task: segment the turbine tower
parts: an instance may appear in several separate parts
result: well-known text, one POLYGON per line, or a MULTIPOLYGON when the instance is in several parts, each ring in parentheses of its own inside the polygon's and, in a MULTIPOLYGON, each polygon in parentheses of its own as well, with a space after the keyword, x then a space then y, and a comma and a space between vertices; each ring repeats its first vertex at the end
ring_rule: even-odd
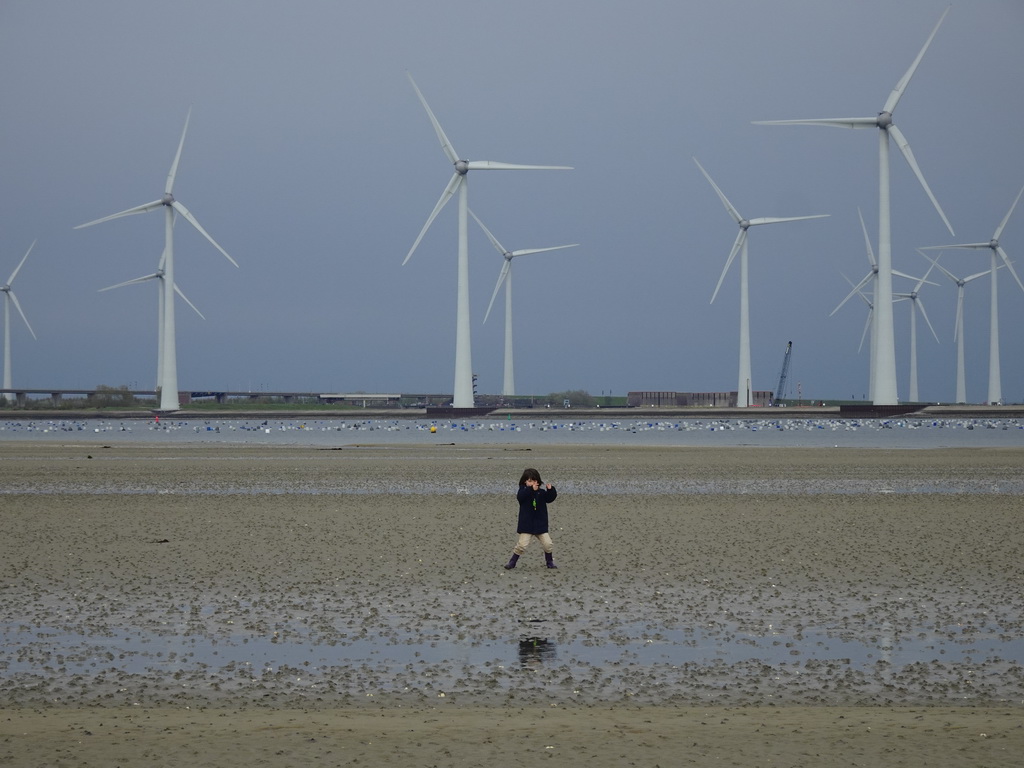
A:
MULTIPOLYGON (((156 387, 159 391, 162 382, 163 366, 164 308, 164 289, 163 284, 165 277, 164 264, 166 260, 162 254, 157 272, 100 289, 99 293, 129 285, 139 284, 155 279, 160 281, 158 293, 158 356, 156 387)), ((186 302, 196 313, 201 319, 205 320, 205 318, 195 305, 184 294, 176 284, 173 291, 186 302)))
MULTIPOLYGON (((869 309, 868 318, 869 326, 865 328, 865 333, 870 327, 871 335, 871 344, 869 350, 869 396, 874 402, 874 366, 875 362, 874 351, 876 344, 876 338, 877 324, 874 323, 873 302, 867 300, 863 293, 863 289, 870 283, 870 290, 873 297, 877 295, 879 266, 875 258, 869 235, 861 212, 858 207, 858 214, 865 242, 866 253, 870 267, 869 271, 861 281, 856 284, 844 277, 850 284, 852 288, 850 292, 828 316, 832 317, 853 295, 859 294, 868 303, 869 309)), ((893 275, 912 280, 918 279, 897 270, 892 270, 893 275)), ((858 350, 863 347, 863 336, 858 350)))
POLYGON ((174 299, 175 283, 174 279, 173 230, 176 212, 185 219, 236 267, 237 263, 203 228, 191 213, 173 194, 173 187, 190 118, 191 110, 189 110, 179 144, 165 184, 163 196, 157 200, 79 225, 74 229, 79 229, 129 215, 163 209, 165 213, 165 245, 162 260, 163 269, 162 290, 163 298, 161 314, 162 320, 159 373, 159 400, 158 411, 165 412, 175 411, 180 408, 176 361, 174 299))
POLYGON ((896 301, 905 300, 910 301, 911 305, 910 314, 910 355, 909 396, 910 402, 920 402, 918 384, 917 347, 916 315, 919 310, 938 344, 939 339, 927 315, 923 302, 920 298, 919 291, 926 282, 932 268, 930 266, 924 277, 920 279, 910 292, 893 294, 896 301))
POLYGON ((739 231, 711 300, 712 304, 736 255, 740 253, 740 318, 739 363, 737 395, 737 407, 748 407, 751 387, 751 363, 749 311, 747 234, 749 227, 753 226, 827 217, 827 214, 784 218, 766 217, 745 220, 734 207, 695 157, 694 162, 714 189, 728 212, 739 226, 739 231))
POLYGON ((966 284, 974 280, 989 274, 990 270, 986 270, 963 278, 958 278, 943 266, 919 249, 920 252, 951 280, 957 285, 957 304, 954 337, 957 347, 956 404, 966 404, 966 386, 964 348, 964 323, 963 319, 964 291, 966 284))
POLYGON ((895 346, 892 300, 892 275, 889 141, 890 135, 898 147, 951 234, 953 229, 927 184, 903 133, 893 122, 893 114, 909 83, 949 10, 948 6, 921 50, 907 71, 895 86, 878 115, 868 117, 762 121, 754 122, 763 125, 819 125, 857 129, 875 127, 879 129, 879 218, 878 275, 875 302, 876 311, 874 321, 877 325, 873 372, 872 398, 875 405, 898 405, 895 346))
POLYGON ((991 253, 991 264, 990 268, 991 278, 989 366, 988 404, 1002 404, 998 314, 998 268, 1002 266, 1007 267, 1023 292, 1024 286, 1000 243, 1002 233, 1024 192, 1022 188, 1005 216, 988 242, 929 247, 922 250, 949 248, 966 249, 989 249, 991 253))
POLYGON ((476 215, 470 209, 470 213, 496 249, 503 257, 503 264, 484 318, 484 323, 488 318, 501 285, 505 283, 505 317, 504 340, 504 374, 502 396, 515 396, 513 350, 512 311, 512 276, 511 265, 514 258, 519 256, 558 250, 579 246, 574 244, 543 248, 525 249, 510 251, 506 250, 476 215))
POLYGON ((468 234, 468 171, 473 170, 570 170, 567 166, 518 165, 491 161, 468 161, 460 158, 451 144, 412 77, 406 73, 433 126, 445 154, 454 166, 454 173, 403 262, 407 263, 433 221, 453 195, 458 191, 458 258, 455 366, 453 396, 453 408, 471 408, 474 404, 472 377, 469 285, 468 234))
POLYGON ((12 289, 12 285, 17 275, 37 242, 33 241, 28 250, 10 276, 5 284, 0 287, 4 297, 4 361, 3 388, 7 390, 12 388, 11 339, 11 328, 10 307, 12 303, 35 340, 35 334, 25 315, 17 298, 12 289))

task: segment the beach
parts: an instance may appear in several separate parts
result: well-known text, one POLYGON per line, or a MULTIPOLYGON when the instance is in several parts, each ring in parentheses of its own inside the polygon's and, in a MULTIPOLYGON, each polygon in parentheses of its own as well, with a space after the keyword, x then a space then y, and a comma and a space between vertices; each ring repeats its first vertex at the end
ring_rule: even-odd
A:
POLYGON ((1024 613, 1020 482, 1024 448, 910 450, 728 447, 724 448, 458 444, 293 446, 9 442, 0 444, 0 565, 4 638, 0 690, 0 761, 15 765, 480 765, 485 761, 545 759, 593 765, 873 765, 1016 765, 1024 749, 1024 676, 1020 642, 1024 613), (512 571, 503 569, 515 540, 515 482, 529 465, 560 490, 550 509, 557 569, 546 569, 535 542, 512 571))

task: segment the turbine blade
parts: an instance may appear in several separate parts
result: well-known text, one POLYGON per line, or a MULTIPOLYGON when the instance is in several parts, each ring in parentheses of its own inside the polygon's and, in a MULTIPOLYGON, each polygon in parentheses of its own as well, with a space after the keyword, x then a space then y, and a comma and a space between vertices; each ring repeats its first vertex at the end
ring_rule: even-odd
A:
POLYGON ((203 320, 207 319, 203 315, 195 306, 185 295, 175 283, 174 288, 175 293, 183 299, 196 313, 203 320))
POLYGON ((949 11, 950 7, 948 6, 941 16, 939 20, 922 48, 908 70, 899 81, 887 99, 883 108, 883 112, 892 113, 895 109, 907 86, 914 74, 922 59, 949 11))
POLYGON ((918 253, 928 260, 932 265, 936 267, 946 275, 950 279, 954 282, 958 282, 958 278, 955 276, 947 269, 939 263, 937 259, 933 259, 927 254, 922 251, 925 249, 917 248, 918 253))
POLYGON ((770 224, 822 218, 831 216, 825 213, 824 215, 817 215, 793 217, 762 217, 749 220, 749 224, 752 226, 766 224, 770 224))
POLYGON ((1001 258, 1004 264, 1009 270, 1014 277, 1018 285, 1020 286, 1022 291, 1024 291, 1024 283, 1022 283, 1012 264, 1007 255, 1001 246, 997 246, 996 251, 1001 258))
POLYGON ((8 279, 6 285, 7 283, 8 289, 13 283, 22 266, 25 262, 37 241, 35 239, 8 279))
POLYGON ((452 164, 454 164, 460 160, 459 156, 445 134, 434 114, 427 103, 423 95, 410 74, 407 71, 407 76, 428 116, 444 151, 452 164))
POLYGON ((695 157, 694 156, 693 160, 704 176, 716 192, 727 211, 732 217, 736 223, 742 222, 743 218, 737 210, 731 203, 722 191, 695 157))
POLYGON ((738 234, 715 289, 710 303, 713 303, 725 277, 736 255, 745 242, 747 237, 747 230, 742 228, 738 234))
POLYGON ((510 271, 511 265, 511 260, 506 258, 500 271, 499 276, 491 297, 483 322, 486 323, 500 288, 510 271))
POLYGON ((959 332, 962 325, 963 312, 964 294, 963 286, 958 286, 957 308, 956 315, 953 341, 956 342, 959 336, 959 332))
POLYGON ((976 279, 983 277, 990 274, 992 270, 988 268, 988 270, 971 275, 963 279, 963 281, 965 284, 976 279))
POLYGON ((569 166, 531 165, 514 164, 492 161, 468 161, 466 167, 470 170, 572 170, 573 168, 569 166))
POLYGON ((552 251, 560 250, 575 247, 576 247, 580 244, 570 244, 568 245, 564 245, 551 247, 527 249, 524 249, 511 252, 511 256, 514 257, 552 251))
POLYGON ((935 282, 910 275, 897 270, 892 270, 892 275, 897 276, 914 281, 920 281, 918 284, 918 290, 922 284, 937 285, 935 282))
POLYGON ((851 291, 844 298, 829 315, 831 317, 852 297, 859 294, 863 296, 862 289, 873 276, 873 273, 870 273, 855 286, 847 277, 846 279, 853 287, 851 291))
POLYGON ((459 174, 455 173, 449 182, 409 251, 402 263, 402 265, 407 263, 418 246, 431 224, 445 205, 451 198, 457 190, 464 178, 459 174))
POLYGON ((191 106, 187 114, 185 123, 176 153, 166 181, 164 193, 168 195, 172 193, 175 178, 180 160, 181 154, 190 119, 191 111, 191 106))
POLYGON ((918 251, 951 280, 959 285, 961 282, 965 284, 978 278, 983 277, 991 273, 991 269, 986 270, 973 274, 962 279, 958 278, 935 259, 922 252, 924 249, 918 249, 918 251))
POLYGON ((894 139, 901 152, 921 184, 936 210, 939 214, 945 224, 951 235, 955 235, 952 227, 937 200, 930 189, 915 159, 908 143, 904 135, 897 126, 891 125, 888 130, 889 135, 894 139))
POLYGON ((877 268, 877 264, 872 247, 871 243, 860 208, 858 206, 858 213, 864 236, 867 255, 873 271, 877 268))
POLYGON ((864 328, 858 349, 859 354, 862 350, 865 339, 866 339, 872 322, 873 314, 873 307, 869 307, 864 328))
POLYGON ((125 210, 99 219, 75 226, 74 229, 80 229, 129 215, 139 214, 158 209, 165 204, 162 199, 125 210))
POLYGON ((840 269, 839 273, 843 278, 851 287, 851 289, 855 285, 852 280, 850 280, 840 269))
POLYGON ((28 328, 34 340, 37 338, 16 296, 9 288, 5 293, 9 296, 16 309, 28 328))
POLYGON ((1022 195, 1024 195, 1024 188, 1023 186, 1014 202, 993 235, 993 240, 999 240, 1005 227, 1009 220, 1022 195))
POLYGON ((506 250, 499 242, 496 238, 471 209, 468 209, 470 214, 480 227, 498 252, 503 256, 506 254, 506 250))
MULTIPOLYGON (((854 290, 849 294, 829 313, 829 317, 831 317, 845 304, 847 300, 853 296, 857 289, 855 287, 854 290)), ((844 274, 840 272, 841 276, 853 287, 854 283, 844 274)))
POLYGON ((937 265, 933 262, 929 267, 925 274, 919 281, 915 287, 914 291, 915 293, 919 291, 925 283, 932 285, 936 285, 936 283, 932 282, 927 279, 930 275, 932 269, 937 265))
POLYGON ((938 246, 931 246, 923 247, 918 250, 937 250, 949 248, 954 249, 986 249, 991 247, 991 242, 985 242, 982 243, 951 244, 938 246))
POLYGON ((918 298, 914 303, 916 307, 920 310, 922 316, 926 322, 934 337, 937 343, 939 343, 939 339, 927 315, 923 302, 918 298))
POLYGON ((133 279, 99 289, 97 292, 102 292, 130 285, 142 283, 154 279, 163 278, 163 273, 161 272, 151 274, 133 279))
POLYGON ((468 209, 470 214, 487 236, 495 248, 502 256, 513 257, 563 249, 577 246, 580 244, 574 244, 543 248, 523 249, 511 252, 507 251, 504 247, 476 215, 471 209, 468 209))
POLYGON ((206 232, 194 217, 180 201, 174 200, 172 204, 173 209, 179 213, 219 251, 237 268, 239 266, 235 260, 206 232))
POLYGON ((760 125, 821 125, 825 126, 855 129, 873 127, 877 127, 878 123, 877 117, 866 117, 860 118, 852 117, 850 118, 806 119, 789 120, 755 121, 751 124, 760 125))

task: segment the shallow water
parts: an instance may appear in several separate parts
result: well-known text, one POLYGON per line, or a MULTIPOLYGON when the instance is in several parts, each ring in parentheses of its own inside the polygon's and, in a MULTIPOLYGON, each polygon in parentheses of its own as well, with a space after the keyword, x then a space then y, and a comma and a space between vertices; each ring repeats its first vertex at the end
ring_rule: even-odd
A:
POLYGON ((437 443, 526 445, 530 444, 692 446, 758 446, 922 449, 948 447, 993 447, 1024 446, 1024 419, 802 419, 577 419, 555 417, 531 420, 473 419, 275 419, 259 420, 211 419, 115 420, 0 420, 0 440, 27 440, 91 442, 114 445, 125 442, 237 444, 333 446, 350 444, 381 445, 437 443))
MULTIPOLYGON (((559 488, 576 496, 653 495, 707 495, 722 494, 778 495, 951 494, 1024 494, 1024 474, 997 480, 953 478, 947 481, 933 479, 921 480, 910 478, 880 480, 853 478, 832 478, 818 479, 796 478, 777 479, 749 478, 704 481, 682 478, 675 480, 635 479, 628 481, 574 483, 571 479, 559 483, 559 488)), ((0 485, 0 496, 8 494, 48 495, 68 493, 89 494, 206 496, 279 495, 314 495, 331 496, 392 494, 415 495, 450 495, 453 487, 447 483, 393 479, 385 485, 353 482, 318 486, 310 483, 289 485, 277 479, 269 483, 247 482, 243 485, 212 482, 197 478, 190 482, 167 487, 141 479, 131 485, 42 480, 29 483, 9 480, 0 485)), ((495 481, 486 483, 460 483, 456 492, 465 495, 506 494, 507 484, 495 481)), ((105 460, 125 460, 112 455, 105 460)))
POLYGON ((539 622, 524 622, 519 632, 500 639, 466 641, 442 633, 404 632, 323 638, 298 626, 280 630, 288 639, 238 633, 225 636, 172 628, 159 633, 127 629, 82 635, 51 628, 12 624, 0 625, 5 653, 0 663, 5 678, 26 689, 36 689, 56 703, 72 697, 140 699, 143 694, 163 698, 251 694, 270 688, 294 697, 344 688, 348 696, 410 697, 506 694, 528 683, 549 694, 567 686, 562 693, 586 702, 625 700, 654 703, 685 690, 686 700, 727 701, 729 690, 763 699, 827 701, 841 688, 867 699, 954 702, 981 696, 1004 700, 1021 686, 1024 639, 993 630, 964 642, 954 630, 937 633, 924 627, 896 638, 861 637, 825 628, 760 634, 697 628, 655 629, 643 624, 619 626, 605 636, 586 636, 539 622))
POLYGON ((645 624, 616 626, 614 636, 582 638, 563 627, 554 629, 546 621, 524 622, 521 633, 507 638, 466 642, 441 634, 424 636, 423 632, 389 632, 387 636, 340 635, 327 640, 302 627, 289 628, 287 640, 239 632, 228 636, 184 631, 151 632, 118 628, 106 635, 70 633, 61 629, 14 623, 0 624, 5 649, 17 647, 17 654, 0 662, 6 673, 24 673, 40 666, 56 668, 69 675, 85 674, 98 668, 137 674, 167 669, 184 670, 242 664, 256 671, 287 666, 308 668, 311 673, 336 666, 374 664, 396 673, 409 664, 459 662, 475 666, 562 662, 579 665, 614 665, 624 663, 684 665, 757 661, 773 665, 786 662, 833 662, 862 672, 881 662, 901 666, 922 661, 940 661, 950 664, 978 663, 995 659, 1024 664, 1024 639, 990 627, 982 637, 958 638, 954 632, 938 633, 930 628, 916 627, 898 639, 856 638, 847 631, 808 628, 794 635, 778 630, 764 634, 744 633, 735 627, 710 631, 703 628, 653 629, 645 624))

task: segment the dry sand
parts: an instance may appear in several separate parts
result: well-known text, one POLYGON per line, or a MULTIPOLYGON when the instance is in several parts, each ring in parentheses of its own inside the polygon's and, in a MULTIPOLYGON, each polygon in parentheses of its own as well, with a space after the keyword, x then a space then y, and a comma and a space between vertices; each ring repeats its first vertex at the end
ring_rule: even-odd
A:
POLYGON ((0 629, 0 764, 32 766, 125 765, 473 765, 539 759, 594 765, 1018 765, 1024 752, 1024 673, 1020 661, 1024 608, 1020 487, 1024 450, 990 449, 920 451, 459 446, 290 448, 251 446, 55 446, 26 442, 0 444, 0 629), (502 569, 514 541, 514 485, 525 466, 536 466, 561 492, 551 509, 558 570, 548 570, 535 543, 513 572, 502 569), (650 660, 658 647, 677 661, 650 660))

